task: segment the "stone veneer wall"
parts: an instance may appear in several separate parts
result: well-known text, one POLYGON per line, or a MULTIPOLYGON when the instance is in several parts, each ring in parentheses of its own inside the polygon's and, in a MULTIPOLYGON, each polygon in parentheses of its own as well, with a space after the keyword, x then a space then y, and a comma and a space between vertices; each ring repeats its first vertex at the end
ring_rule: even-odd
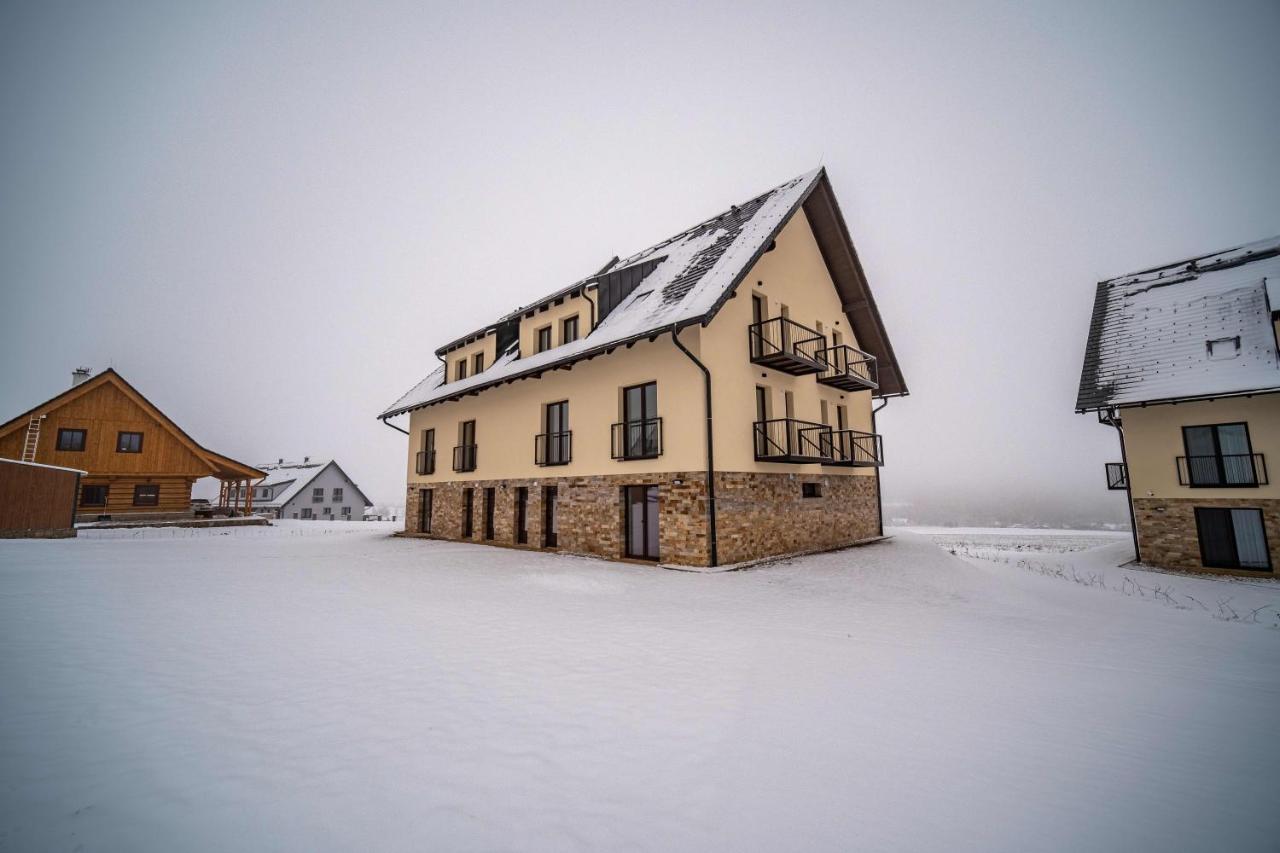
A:
MULTIPOLYGON (((495 503, 493 544, 536 549, 543 545, 544 487, 556 485, 559 516, 558 550, 619 560, 625 557, 624 511, 621 495, 623 485, 659 485, 659 549, 662 563, 706 566, 709 562, 704 472, 673 473, 431 483, 433 494, 431 537, 462 541, 464 488, 474 489, 472 541, 484 543, 485 489, 494 488, 495 503), (516 487, 528 487, 527 521, 528 543, 516 544, 516 487)), ((717 474, 718 561, 723 565, 774 556, 840 547, 877 535, 878 518, 874 477, 739 473, 717 474), (822 498, 803 498, 801 483, 818 481, 822 486, 822 498)), ((421 485, 409 485, 406 496, 406 533, 419 533, 421 485)))
POLYGON ((1134 507, 1143 562, 1151 565, 1175 569, 1255 576, 1271 576, 1280 563, 1280 500, 1271 499, 1263 500, 1210 498, 1135 498, 1134 507), (1206 568, 1201 561, 1199 540, 1194 511, 1196 507, 1245 508, 1261 509, 1273 567, 1273 572, 1206 568))

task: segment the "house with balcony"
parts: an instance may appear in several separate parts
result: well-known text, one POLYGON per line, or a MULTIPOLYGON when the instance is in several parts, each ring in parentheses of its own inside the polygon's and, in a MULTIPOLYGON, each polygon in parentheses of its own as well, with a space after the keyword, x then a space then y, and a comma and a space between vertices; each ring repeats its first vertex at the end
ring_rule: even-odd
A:
POLYGON ((1098 284, 1076 407, 1078 413, 1095 413, 1099 422, 1117 430, 1121 460, 1106 464, 1106 487, 1127 492, 1137 556, 1144 563, 1174 569, 1252 575, 1274 573, 1280 544, 1280 485, 1271 483, 1268 465, 1280 457, 1280 350, 1277 334, 1280 315, 1280 237, 1116 277, 1098 284))
POLYGON ((879 470, 885 459, 875 411, 908 390, 826 172, 818 168, 743 202, 631 256, 613 259, 596 271, 438 348, 439 365, 378 417, 407 423, 406 534, 703 567, 846 546, 882 535, 879 470))

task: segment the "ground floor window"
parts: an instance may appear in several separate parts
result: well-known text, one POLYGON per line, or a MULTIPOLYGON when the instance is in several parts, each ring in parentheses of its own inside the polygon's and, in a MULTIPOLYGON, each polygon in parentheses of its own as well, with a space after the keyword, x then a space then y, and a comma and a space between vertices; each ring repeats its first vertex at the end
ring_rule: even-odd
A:
POLYGON ((108 486, 104 485, 82 485, 80 505, 88 507, 93 506, 105 506, 107 501, 108 491, 108 486))
POLYGON ((429 534, 432 532, 433 489, 420 489, 419 524, 419 532, 429 534))
POLYGON ((471 538, 473 534, 474 489, 466 487, 463 491, 463 501, 462 538, 471 538))
POLYGON ((1213 508, 1197 507, 1195 512, 1203 566, 1215 568, 1238 568, 1258 570, 1272 569, 1261 509, 1251 508, 1213 508))
POLYGON ((159 497, 159 485, 155 484, 141 484, 135 486, 134 490, 133 503, 134 506, 157 506, 159 497))
POLYGON ((495 537, 495 490, 492 486, 484 490, 484 539, 492 541, 495 537))
POLYGON ((515 493, 515 520, 516 540, 518 544, 527 544, 528 540, 527 515, 528 503, 528 487, 517 487, 515 493))
POLYGON ((659 491, 657 485, 641 485, 624 487, 624 505, 626 532, 626 557, 655 560, 659 559, 659 530, 658 521, 659 491))
POLYGON ((302 519, 313 519, 313 513, 311 508, 308 507, 301 510, 302 515, 302 519))
POLYGON ((346 518, 349 519, 351 515, 351 507, 347 506, 343 506, 341 509, 341 515, 346 518))
POLYGON ((328 516, 332 516, 332 507, 326 506, 323 509, 323 515, 328 516))
POLYGON ((557 503, 558 491, 556 486, 545 486, 543 496, 543 547, 553 548, 558 547, 558 512, 557 503))

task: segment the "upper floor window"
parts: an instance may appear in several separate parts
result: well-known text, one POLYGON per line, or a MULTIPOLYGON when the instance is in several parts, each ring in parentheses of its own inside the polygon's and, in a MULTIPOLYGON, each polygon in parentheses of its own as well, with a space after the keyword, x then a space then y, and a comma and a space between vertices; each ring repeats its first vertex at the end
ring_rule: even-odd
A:
POLYGON ((1225 424, 1182 427, 1186 454, 1183 472, 1186 484, 1197 487, 1257 486, 1259 479, 1246 423, 1230 423, 1225 424))
POLYGON ((455 369, 455 379, 458 381, 465 379, 467 376, 467 360, 464 358, 457 361, 455 369))
POLYGON ((481 373, 484 369, 484 352, 478 352, 472 355, 472 374, 475 375, 481 373))
POLYGON ((344 490, 342 487, 335 487, 332 491, 332 500, 337 503, 339 503, 343 500, 344 490))
POLYGON ((579 336, 579 319, 578 314, 562 320, 562 344, 566 344, 577 340, 579 336))
POLYGON ((83 451, 85 448, 85 443, 87 434, 86 430, 80 429, 59 429, 57 437, 57 450, 62 451, 83 451))
POLYGON ((552 331, 550 325, 537 330, 536 336, 536 352, 543 352, 552 348, 552 331))
POLYGON ((324 489, 321 487, 313 487, 312 502, 315 503, 321 503, 324 499, 324 489))
POLYGON ((122 431, 118 433, 116 451, 122 453, 142 453, 143 433, 137 432, 128 432, 122 431))

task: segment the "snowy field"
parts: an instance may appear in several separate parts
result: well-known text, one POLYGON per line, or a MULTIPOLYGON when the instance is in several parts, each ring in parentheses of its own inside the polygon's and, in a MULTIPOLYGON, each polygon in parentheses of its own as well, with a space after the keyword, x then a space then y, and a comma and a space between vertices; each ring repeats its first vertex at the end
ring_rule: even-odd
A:
POLYGON ((1280 705, 1280 586, 1116 568, 1129 557, 1126 537, 1107 534, 982 531, 901 532, 890 542, 723 574, 697 574, 466 545, 389 538, 396 524, 285 522, 269 528, 89 532, 77 540, 0 542, 0 850, 531 850, 1274 851, 1280 831, 1274 793, 1280 750, 1273 728, 1280 705))

